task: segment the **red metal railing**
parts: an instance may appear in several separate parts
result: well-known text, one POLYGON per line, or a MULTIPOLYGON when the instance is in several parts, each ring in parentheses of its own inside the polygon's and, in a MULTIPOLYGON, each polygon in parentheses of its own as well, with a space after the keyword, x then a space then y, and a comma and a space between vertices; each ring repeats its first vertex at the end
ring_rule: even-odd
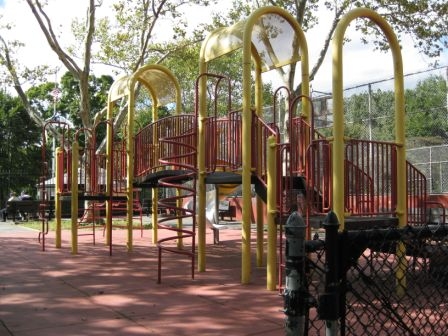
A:
POLYGON ((196 123, 196 116, 192 114, 179 115, 166 117, 148 125, 137 133, 135 137, 134 154, 134 177, 143 177, 148 174, 153 173, 161 169, 166 169, 166 162, 162 158, 171 157, 170 164, 187 164, 191 165, 195 162, 190 155, 183 155, 183 151, 189 152, 183 144, 178 142, 159 141, 161 140, 179 136, 181 141, 194 141, 188 138, 190 137, 182 138, 182 136, 196 131, 195 127, 196 123))
POLYGON ((207 172, 213 172, 221 170, 225 170, 234 171, 240 169, 242 165, 242 118, 240 112, 232 112, 227 116, 222 118, 208 117, 205 123, 205 151, 205 164, 207 172))
MULTIPOLYGON (((267 185, 267 139, 273 135, 276 139, 276 143, 279 144, 279 131, 277 126, 273 124, 269 124, 264 121, 258 116, 253 111, 252 116, 252 120, 251 149, 252 147, 251 156, 252 168, 259 180, 265 185, 267 185)), ((281 167, 279 164, 278 172, 282 172, 281 167)))
MULTIPOLYGON (((344 162, 345 170, 344 184, 345 190, 345 198, 344 202, 346 211, 357 216, 395 215, 397 196, 397 188, 396 179, 398 175, 396 160, 396 144, 386 142, 362 140, 350 140, 346 142, 344 162)), ((319 214, 326 214, 332 206, 331 191, 331 153, 329 140, 313 140, 307 154, 307 190, 308 200, 311 204, 312 212, 319 214)), ((422 224, 426 222, 426 177, 407 161, 407 166, 408 224, 422 224)))
MULTIPOLYGON (((346 142, 344 162, 345 173, 344 178, 344 200, 345 210, 355 216, 390 215, 395 214, 396 204, 396 145, 392 143, 358 140, 350 140, 346 142)), ((307 182, 308 186, 307 193, 311 199, 312 212, 319 214, 325 214, 331 209, 333 200, 331 191, 332 177, 331 161, 332 157, 329 140, 314 140, 308 151, 307 170, 307 182)))
POLYGON ((332 185, 331 152, 331 148, 329 140, 319 139, 317 140, 313 140, 307 151, 306 158, 306 190, 308 210, 308 214, 326 214, 331 209, 332 201, 331 185, 332 185))
POLYGON ((363 216, 385 214, 394 215, 396 210, 397 187, 396 182, 397 173, 396 162, 396 144, 386 142, 362 140, 352 140, 346 141, 345 152, 345 207, 347 211, 355 215, 363 216))
MULTIPOLYGON (((427 223, 427 208, 435 205, 440 207, 438 204, 430 204, 427 201, 427 183, 425 175, 410 163, 408 161, 406 165, 407 183, 407 199, 408 215, 407 222, 411 225, 419 225, 427 223)), ((443 206, 441 206, 442 209, 444 210, 443 206)))
POLYGON ((124 141, 118 142, 119 141, 114 142, 112 152, 113 163, 112 164, 114 168, 112 171, 112 184, 113 182, 112 188, 113 192, 118 193, 125 193, 127 187, 125 182, 127 177, 127 163, 126 144, 126 140, 122 140, 124 141))
MULTIPOLYGON (((344 159, 345 169, 345 198, 344 203, 346 211, 359 216, 394 215, 396 208, 396 145, 388 142, 361 140, 347 140, 344 159)), ((283 190, 290 187, 286 184, 288 176, 306 175, 307 191, 307 203, 311 208, 310 214, 325 214, 331 209, 332 201, 331 147, 329 142, 316 132, 309 148, 305 151, 303 144, 310 133, 310 126, 297 116, 292 122, 291 136, 298 145, 284 144, 278 146, 279 176, 286 176, 284 181, 278 180, 279 210, 289 208, 283 190)), ((242 167, 241 157, 242 149, 241 126, 241 113, 234 113, 225 118, 217 119, 213 117, 206 120, 206 163, 207 171, 226 170, 236 170, 242 167)), ((426 178, 416 169, 407 162, 408 190, 408 220, 409 224, 424 223, 426 219, 426 178)), ((271 135, 279 136, 277 127, 266 123, 254 114, 252 132, 252 169, 261 182, 266 184, 266 138, 271 135)), ((141 172, 160 167, 160 163, 151 167, 147 162, 154 162, 152 155, 160 157, 161 153, 176 152, 176 145, 172 144, 168 147, 160 145, 159 154, 155 153, 137 159, 141 172)), ((140 148, 154 146, 143 142, 138 148, 137 153, 144 153, 140 148)), ((156 129, 160 129, 166 123, 161 123, 156 129)), ((147 137, 153 138, 152 134, 148 133, 147 137)), ((182 119, 187 123, 192 120, 182 119)))

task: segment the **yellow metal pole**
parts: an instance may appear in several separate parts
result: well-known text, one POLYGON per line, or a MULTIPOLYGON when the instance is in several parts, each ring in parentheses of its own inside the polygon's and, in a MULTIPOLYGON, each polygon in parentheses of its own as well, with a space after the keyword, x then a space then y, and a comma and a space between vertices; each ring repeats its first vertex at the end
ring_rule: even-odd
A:
POLYGON ((133 251, 133 189, 134 167, 134 111, 135 101, 134 92, 135 80, 133 77, 130 85, 128 107, 127 144, 127 184, 126 188, 127 198, 127 230, 128 228, 127 247, 128 251, 133 251))
POLYGON ((72 162, 71 164, 72 168, 71 185, 72 183, 71 194, 71 244, 72 254, 75 255, 78 253, 78 167, 79 149, 79 145, 77 141, 74 141, 72 147, 72 162))
POLYGON ((277 188, 277 169, 276 146, 276 140, 274 136, 270 136, 268 139, 267 154, 267 178, 268 184, 267 188, 271 191, 267 195, 267 224, 268 228, 267 267, 267 290, 275 290, 277 285, 277 227, 276 223, 277 207, 276 208, 277 200, 277 195, 275 191, 277 188))
MULTIPOLYGON (((298 36, 298 41, 300 46, 301 58, 301 65, 302 95, 310 98, 309 70, 308 49, 306 38, 304 33, 300 26, 297 26, 295 31, 298 36)), ((306 99, 302 99, 302 116, 309 125, 312 117, 311 112, 311 100, 304 98, 306 99)), ((310 140, 309 131, 307 128, 306 132, 305 141, 304 145, 307 149, 310 144, 310 140)), ((306 162, 303 162, 303 167, 306 167, 306 162)), ((306 159, 306 156, 303 158, 306 159)))
POLYGON ((343 81, 342 58, 342 50, 344 34, 348 22, 344 21, 347 18, 344 16, 339 23, 336 29, 333 39, 333 47, 332 49, 333 63, 332 84, 333 88, 333 140, 331 150, 333 178, 332 180, 333 206, 333 210, 339 220, 341 230, 343 230, 345 222, 344 201, 344 131, 343 96, 343 81))
POLYGON ((158 228, 157 224, 158 220, 158 215, 157 210, 158 212, 158 205, 157 207, 158 201, 158 188, 154 187, 151 192, 152 196, 152 205, 151 203, 152 209, 151 219, 152 225, 152 241, 155 245, 158 240, 158 228))
MULTIPOLYGON (((152 212, 151 216, 152 220, 152 240, 153 244, 156 244, 158 240, 158 188, 154 187, 151 192, 152 196, 152 212)), ((156 153, 159 146, 158 140, 158 135, 155 130, 153 133, 153 149, 156 153)), ((156 104, 153 103, 152 112, 152 119, 153 123, 158 121, 158 112, 156 104)), ((154 102, 154 96, 153 99, 154 102)))
MULTIPOLYGON (((251 76, 251 59, 252 33, 254 25, 260 17, 266 14, 273 13, 277 14, 285 19, 290 23, 298 37, 297 41, 304 57, 302 64, 302 80, 303 94, 309 95, 309 86, 308 57, 307 59, 308 50, 304 34, 300 26, 297 22, 289 13, 278 7, 272 6, 268 6, 259 9, 249 16, 244 27, 243 38, 243 65, 243 123, 242 136, 243 146, 242 151, 243 163, 242 174, 243 184, 242 188, 243 196, 242 231, 242 284, 248 283, 250 279, 250 224, 251 226, 250 212, 245 204, 250 204, 251 194, 251 150, 251 136, 252 120, 250 108, 251 98, 251 86, 250 82, 251 76)), ((305 101, 303 110, 308 119, 310 114, 310 105, 308 101, 305 101)))
MULTIPOLYGON (((106 166, 106 173, 107 181, 112 181, 112 159, 113 161, 112 145, 114 140, 113 137, 113 130, 111 126, 112 125, 108 125, 106 134, 107 146, 107 151, 108 163, 106 166)), ((106 245, 112 245, 112 205, 110 202, 106 202, 106 245)), ((113 112, 114 102, 111 101, 109 96, 108 98, 107 113, 107 120, 113 120, 113 112)), ((106 191, 109 196, 113 192, 112 188, 112 184, 106 183, 106 191)))
MULTIPOLYGON (((198 205, 196 206, 198 238, 197 242, 198 246, 198 272, 204 272, 206 268, 206 193, 205 176, 206 172, 205 161, 205 124, 207 116, 206 107, 206 97, 207 91, 206 87, 207 79, 205 75, 203 75, 199 78, 199 82, 198 123, 198 130, 197 139, 198 143, 197 150, 197 162, 198 166, 197 187, 197 199, 198 205)), ((207 64, 204 58, 204 51, 206 43, 204 43, 201 48, 199 63, 199 74, 205 74, 207 70, 207 64)))
POLYGON ((252 164, 251 160, 252 124, 251 99, 251 36, 254 23, 251 15, 245 26, 243 37, 243 49, 242 72, 243 76, 242 87, 243 95, 242 100, 243 104, 242 109, 242 197, 243 206, 242 211, 242 261, 241 280, 242 284, 247 284, 250 282, 251 264, 251 214, 252 210, 251 195, 251 184, 252 164))
POLYGON ((257 196, 256 199, 256 226, 257 230, 256 233, 257 237, 256 254, 256 266, 259 267, 263 267, 264 263, 264 221, 263 202, 261 198, 257 196))
MULTIPOLYGON (((106 193, 108 197, 106 204, 106 245, 111 246, 112 244, 112 205, 110 197, 113 196, 113 180, 112 176, 113 156, 113 124, 108 123, 106 137, 107 135, 106 156, 106 193)), ((108 116, 108 121, 112 122, 113 118, 108 116)), ((112 106, 110 106, 109 110, 112 110, 112 106)))
POLYGON ((61 248, 61 205, 60 198, 62 190, 61 180, 62 182, 64 178, 64 173, 60 166, 59 161, 60 163, 60 158, 63 154, 62 150, 59 146, 56 150, 56 154, 55 177, 55 200, 54 198, 55 206, 55 222, 56 220, 55 244, 56 248, 61 248))
MULTIPOLYGON (((256 265, 258 267, 263 267, 264 245, 264 225, 263 206, 261 198, 256 196, 256 265)), ((255 98, 256 114, 262 117, 263 91, 263 87, 262 83, 260 57, 254 52, 252 52, 255 70, 255 98)), ((257 151, 258 157, 262 157, 262 147, 260 142, 257 145, 258 148, 252 149, 257 151)), ((261 139, 261 130, 259 130, 258 138, 261 139)), ((251 200, 251 207, 252 205, 252 198, 251 200)))

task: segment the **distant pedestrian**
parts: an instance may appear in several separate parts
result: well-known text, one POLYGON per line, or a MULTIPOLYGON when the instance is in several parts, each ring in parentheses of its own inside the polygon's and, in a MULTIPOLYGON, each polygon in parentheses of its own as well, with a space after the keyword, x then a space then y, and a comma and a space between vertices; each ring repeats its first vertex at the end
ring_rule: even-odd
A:
MULTIPOLYGON (((7 202, 14 201, 20 201, 20 200, 19 196, 18 198, 15 192, 11 192, 9 199, 8 198, 7 202)), ((6 222, 7 216, 7 208, 5 204, 5 208, 0 210, 2 217, 3 222, 6 222)))

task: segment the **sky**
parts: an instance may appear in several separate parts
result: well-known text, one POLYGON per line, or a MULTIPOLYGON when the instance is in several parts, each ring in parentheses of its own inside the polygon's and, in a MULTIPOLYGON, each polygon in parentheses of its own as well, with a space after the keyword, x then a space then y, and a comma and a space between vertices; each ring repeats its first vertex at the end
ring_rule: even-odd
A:
MULTIPOLYGON (((48 64, 61 67, 61 64, 48 46, 28 6, 24 0, 0 0, 0 14, 3 20, 15 23, 15 27, 8 36, 25 42, 26 46, 22 51, 20 58, 26 65, 30 67, 42 64, 48 64)), ((351 37, 352 41, 344 47, 343 59, 344 63, 344 87, 350 87, 370 82, 379 81, 393 76, 392 59, 391 53, 372 52, 372 47, 363 45, 355 37, 356 31, 349 26, 346 36, 351 37)), ((70 36, 69 29, 72 18, 82 16, 87 6, 87 0, 49 0, 48 12, 53 21, 54 26, 61 36, 70 36)), ((402 42, 403 70, 405 74, 427 70, 432 60, 418 52, 409 38, 405 38, 402 42)), ((322 19, 318 26, 305 34, 309 50, 310 70, 320 51, 322 42, 331 20, 322 19)), ((313 82, 311 83, 313 90, 324 92, 331 92, 331 50, 329 50, 322 66, 313 82)), ((97 75, 112 74, 108 68, 91 66, 97 75)), ((448 65, 448 51, 446 51, 440 60, 440 65, 448 65)), ((55 80, 66 71, 63 67, 51 80, 55 80)), ((205 20, 211 16, 210 15, 194 15, 205 20)), ((278 83, 274 73, 270 74, 274 83, 278 83)), ((105 5, 113 1, 104 0, 105 5)), ((70 44, 68 38, 65 45, 70 44)))

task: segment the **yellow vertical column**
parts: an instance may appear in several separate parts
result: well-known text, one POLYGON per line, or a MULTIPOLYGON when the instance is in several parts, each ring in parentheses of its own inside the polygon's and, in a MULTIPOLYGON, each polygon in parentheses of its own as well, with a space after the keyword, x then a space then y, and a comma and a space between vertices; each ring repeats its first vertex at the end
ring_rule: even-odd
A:
MULTIPOLYGON (((110 186, 108 182, 106 185, 106 191, 108 195, 113 192, 112 187, 112 173, 113 160, 112 145, 114 140, 113 137, 113 111, 114 103, 110 100, 110 96, 109 96, 107 108, 107 119, 111 121, 111 125, 108 125, 106 134, 107 144, 107 151, 108 163, 106 166, 106 171, 107 181, 110 181, 110 186)), ((106 204, 106 245, 112 245, 112 205, 109 201, 106 204)))
POLYGON ((158 188, 154 187, 151 192, 152 198, 152 205, 151 203, 152 211, 151 217, 152 227, 152 241, 155 245, 158 239, 158 229, 157 225, 158 219, 158 212, 157 214, 158 208, 157 204, 158 202, 158 188))
MULTIPOLYGON (((207 115, 206 114, 206 93, 207 95, 206 85, 207 77, 203 75, 199 78, 199 101, 197 114, 198 118, 197 151, 198 177, 197 175, 197 196, 198 204, 196 208, 197 217, 198 241, 197 239, 198 249, 198 272, 204 272, 206 268, 206 204, 205 167, 205 124, 207 115)), ((207 69, 207 66, 203 58, 203 49, 201 49, 201 55, 199 67, 200 75, 206 73, 207 69)))
MULTIPOLYGON (((152 226, 152 240, 153 244, 156 244, 158 240, 158 224, 157 226, 158 218, 158 188, 154 187, 151 191, 152 201, 152 212, 151 216, 152 226)), ((159 144, 158 141, 158 135, 156 129, 154 129, 152 141, 153 145, 153 152, 158 153, 159 144)), ((152 121, 154 124, 158 119, 158 113, 156 104, 153 103, 152 112, 152 121)), ((159 160, 159 157, 156 157, 155 160, 159 160)), ((153 100, 154 102, 154 97, 153 100)))
POLYGON ((268 167, 267 172, 268 190, 272 190, 267 194, 267 213, 268 237, 267 260, 267 290, 275 290, 277 283, 277 227, 276 223, 277 207, 276 208, 277 200, 277 195, 275 191, 277 188, 277 169, 276 146, 276 140, 274 136, 268 137, 267 156, 267 161, 268 167))
POLYGON ((71 242, 72 254, 78 254, 78 166, 79 146, 78 142, 74 140, 72 147, 72 173, 71 182, 72 186, 71 193, 71 242))
POLYGON ((134 77, 131 82, 130 87, 128 106, 128 117, 127 140, 127 183, 126 187, 127 199, 127 227, 128 231, 127 242, 127 247, 128 251, 133 251, 133 189, 134 167, 134 109, 135 103, 134 90, 135 82, 134 77))
POLYGON ((112 176, 113 162, 114 158, 113 157, 113 124, 112 117, 108 115, 107 132, 106 160, 106 192, 108 199, 106 202, 106 245, 112 246, 112 210, 111 197, 113 194, 113 180, 112 176))
POLYGON ((243 203, 242 214, 242 253, 241 258, 242 262, 241 279, 242 284, 248 284, 250 280, 251 268, 251 214, 252 210, 251 179, 252 170, 251 153, 252 112, 250 108, 251 104, 251 38, 252 26, 248 24, 245 28, 243 40, 243 82, 242 86, 243 96, 242 119, 242 160, 243 164, 242 169, 242 199, 243 203))
MULTIPOLYGON (((151 219, 152 225, 152 240, 153 244, 156 244, 158 240, 158 193, 159 191, 157 187, 151 189, 152 209, 151 219)), ((153 102, 152 107, 152 122, 156 123, 158 119, 158 108, 159 104, 157 94, 151 87, 147 87, 149 93, 153 102)), ((151 141, 153 145, 152 149, 154 154, 154 164, 160 159, 159 154, 160 152, 158 128, 156 126, 153 132, 151 141)), ((152 65, 152 67, 158 68, 158 65, 152 65)))
MULTIPOLYGON (((264 245, 264 225, 263 206, 261 198, 257 196, 256 201, 256 267, 263 267, 264 245)), ((261 71, 260 60, 258 55, 253 55, 253 59, 255 62, 255 98, 256 114, 262 117, 262 105, 263 101, 262 94, 262 88, 261 71)), ((261 143, 257 143, 257 148, 252 149, 258 152, 257 157, 263 157, 261 143)), ((259 134, 257 136, 258 139, 261 139, 261 130, 258 130, 259 134)))
POLYGON ((56 248, 61 248, 61 211, 61 204, 60 200, 62 188, 61 182, 62 182, 64 177, 63 175, 64 173, 59 163, 63 152, 59 146, 56 150, 56 154, 55 177, 55 196, 54 200, 55 204, 55 222, 56 220, 55 244, 56 248))
POLYGON ((334 46, 332 51, 333 55, 332 87, 333 91, 333 142, 331 148, 332 167, 333 175, 332 182, 333 210, 339 220, 341 230, 343 230, 345 223, 344 200, 344 126, 343 103, 343 83, 342 56, 342 45, 345 29, 341 31, 336 29, 335 35, 333 41, 334 46))

